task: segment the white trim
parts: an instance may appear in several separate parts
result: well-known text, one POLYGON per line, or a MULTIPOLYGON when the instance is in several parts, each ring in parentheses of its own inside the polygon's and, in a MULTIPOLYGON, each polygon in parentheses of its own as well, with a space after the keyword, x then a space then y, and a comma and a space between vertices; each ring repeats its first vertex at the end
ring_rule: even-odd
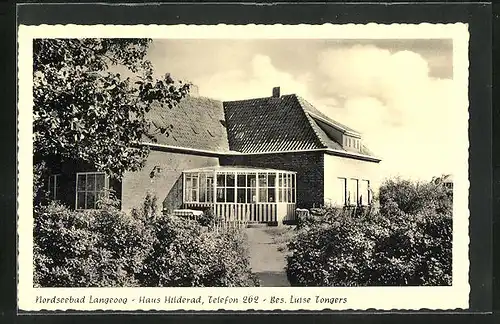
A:
POLYGON ((348 130, 341 126, 333 123, 325 118, 322 117, 308 110, 305 111, 314 119, 316 119, 336 129, 349 136, 360 138, 361 138, 361 134, 357 132, 348 130))
POLYGON ((324 152, 345 157, 357 158, 373 162, 379 162, 382 160, 380 158, 373 156, 369 156, 364 154, 338 150, 329 148, 308 149, 300 150, 273 151, 257 152, 251 152, 247 153, 234 151, 220 152, 205 150, 182 147, 160 144, 143 142, 140 144, 148 146, 152 148, 166 149, 176 151, 188 153, 197 153, 216 156, 216 157, 223 156, 239 156, 254 155, 277 154, 295 153, 316 152, 324 152))

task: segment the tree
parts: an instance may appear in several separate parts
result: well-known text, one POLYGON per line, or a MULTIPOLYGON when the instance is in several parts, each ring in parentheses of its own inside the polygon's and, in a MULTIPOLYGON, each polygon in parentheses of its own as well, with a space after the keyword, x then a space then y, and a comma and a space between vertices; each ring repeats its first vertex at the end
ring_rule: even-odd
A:
POLYGON ((145 59, 151 39, 36 39, 33 43, 33 90, 34 102, 33 111, 34 153, 35 179, 39 179, 47 161, 63 161, 70 159, 89 163, 112 177, 120 178, 126 170, 136 170, 142 167, 149 153, 148 147, 139 144, 145 137, 153 141, 156 132, 167 133, 169 128, 157 128, 148 121, 148 113, 156 100, 168 108, 172 108, 189 92, 189 84, 174 81, 168 73, 161 79, 154 78, 152 63, 145 59), (112 69, 121 66, 131 76, 125 77, 112 69))

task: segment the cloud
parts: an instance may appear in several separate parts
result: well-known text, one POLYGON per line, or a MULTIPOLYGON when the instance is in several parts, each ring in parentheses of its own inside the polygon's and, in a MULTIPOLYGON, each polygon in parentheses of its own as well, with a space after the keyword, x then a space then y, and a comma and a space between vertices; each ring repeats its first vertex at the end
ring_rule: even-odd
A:
POLYGON ((456 149, 454 138, 457 131, 456 115, 453 109, 453 80, 430 78, 427 61, 419 54, 409 51, 401 51, 394 53, 372 46, 353 46, 348 48, 323 51, 318 56, 318 65, 323 77, 323 95, 343 98, 343 107, 334 109, 323 107, 323 111, 333 118, 345 123, 362 132, 365 144, 384 159, 381 165, 385 175, 400 175, 417 178, 427 178, 444 173, 453 172, 456 149))
POLYGON ((271 95, 273 86, 281 86, 281 93, 299 93, 308 94, 307 85, 296 78, 291 74, 277 69, 269 57, 261 54, 255 54, 249 63, 247 69, 235 69, 227 71, 223 71, 209 76, 199 78, 196 82, 199 87, 200 94, 206 96, 226 100, 235 100, 260 97, 266 97, 271 95))

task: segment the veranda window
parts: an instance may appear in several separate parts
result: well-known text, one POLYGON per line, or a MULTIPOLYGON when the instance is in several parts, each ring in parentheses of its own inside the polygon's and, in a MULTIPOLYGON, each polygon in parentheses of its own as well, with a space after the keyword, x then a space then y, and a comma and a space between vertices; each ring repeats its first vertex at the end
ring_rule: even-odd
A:
POLYGON ((105 190, 109 188, 109 181, 107 177, 104 172, 89 172, 87 173, 77 173, 76 190, 76 209, 95 209, 100 196, 105 190))
POLYGON ((290 203, 295 202, 295 175, 289 172, 276 170, 264 171, 254 171, 236 168, 222 171, 211 169, 192 170, 184 173, 184 202, 188 203, 192 202, 209 203, 207 202, 226 203, 268 203, 285 202, 290 203))
POLYGON ((185 195, 184 197, 186 202, 197 202, 198 200, 198 189, 199 185, 198 180, 198 174, 187 174, 185 178, 185 195))

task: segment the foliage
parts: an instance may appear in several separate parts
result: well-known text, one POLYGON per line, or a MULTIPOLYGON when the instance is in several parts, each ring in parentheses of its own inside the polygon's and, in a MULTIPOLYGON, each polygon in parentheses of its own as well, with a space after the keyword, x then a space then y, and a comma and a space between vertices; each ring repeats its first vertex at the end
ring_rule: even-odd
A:
POLYGON ((244 239, 239 231, 229 231, 221 233, 209 231, 195 221, 182 219, 174 216, 166 215, 159 219, 154 225, 156 236, 153 252, 145 259, 145 270, 139 277, 143 285, 151 287, 164 286, 188 287, 235 286, 256 286, 256 281, 249 267, 248 254, 246 250, 244 239))
POLYGON ((219 221, 212 208, 206 208, 203 212, 203 213, 197 220, 201 226, 204 226, 211 227, 215 226, 218 222, 219 221))
POLYGON ((173 107, 189 92, 189 85, 176 82, 168 74, 160 79, 154 79, 152 64, 145 58, 151 40, 147 39, 35 39, 33 43, 33 99, 34 163, 36 172, 42 161, 58 162, 71 159, 88 163, 114 177, 121 177, 125 170, 136 170, 142 167, 149 151, 147 147, 137 145, 147 136, 153 141, 156 132, 167 133, 169 128, 156 128, 148 119, 148 113, 156 100, 163 106, 173 107), (120 69, 131 76, 125 77, 111 68, 120 69))
POLYGON ((99 202, 101 210, 72 211, 56 203, 35 209, 34 246, 34 281, 36 286, 49 287, 170 286, 256 286, 257 282, 249 267, 249 258, 245 238, 241 232, 234 230, 221 233, 210 231, 195 221, 187 221, 174 216, 162 215, 158 210, 155 197, 148 194, 140 207, 133 210, 131 214, 123 213, 116 208, 111 198, 99 202))
POLYGON ((46 206, 35 209, 34 246, 34 281, 36 286, 69 287, 91 287, 134 286, 138 284, 133 274, 139 273, 142 268, 142 261, 151 249, 152 236, 143 223, 116 209, 110 208, 99 210, 73 211, 55 203, 46 206))
POLYGON ((381 213, 369 213, 362 217, 347 217, 335 209, 313 210, 309 218, 298 232, 294 240, 288 244, 291 254, 288 258, 287 271, 288 277, 292 285, 303 286, 330 286, 433 285, 451 285, 452 261, 452 198, 446 189, 433 183, 415 183, 399 179, 385 181, 380 190, 381 213))

